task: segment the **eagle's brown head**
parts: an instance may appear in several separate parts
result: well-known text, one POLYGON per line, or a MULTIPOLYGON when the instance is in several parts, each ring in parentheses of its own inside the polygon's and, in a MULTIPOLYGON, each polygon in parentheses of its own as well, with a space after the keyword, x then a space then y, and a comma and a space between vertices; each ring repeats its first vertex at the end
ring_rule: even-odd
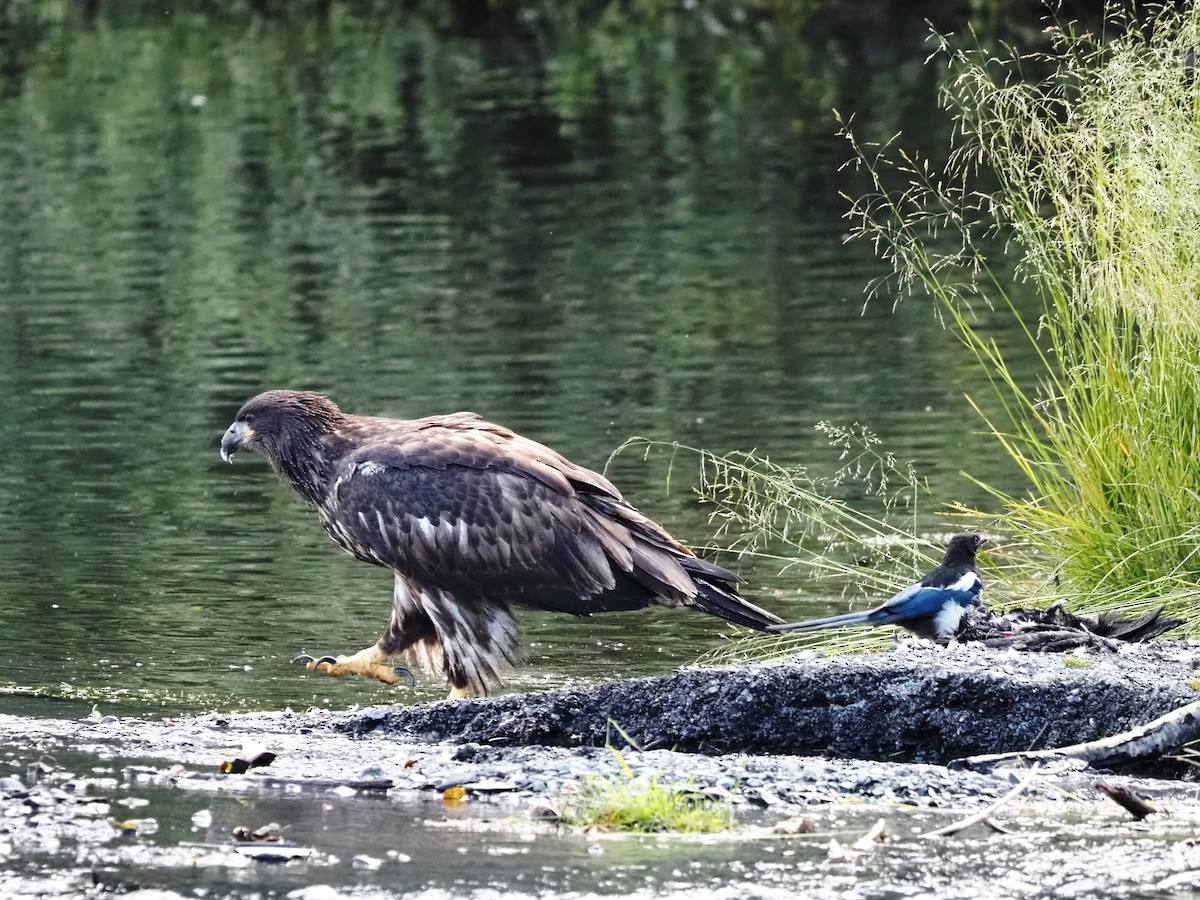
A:
POLYGON ((283 390, 270 390, 253 397, 243 405, 222 437, 220 448, 222 459, 231 463, 233 454, 244 447, 259 453, 275 463, 294 449, 297 445, 333 431, 344 415, 334 403, 320 394, 283 390))

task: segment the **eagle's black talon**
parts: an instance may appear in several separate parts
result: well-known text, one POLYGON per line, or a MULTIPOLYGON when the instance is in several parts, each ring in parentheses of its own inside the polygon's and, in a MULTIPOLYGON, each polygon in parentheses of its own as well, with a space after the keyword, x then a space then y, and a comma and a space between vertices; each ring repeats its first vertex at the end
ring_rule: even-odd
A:
POLYGON ((299 654, 291 662, 303 664, 310 669, 316 670, 321 663, 336 664, 339 660, 336 658, 328 655, 315 658, 307 654, 299 654))
POLYGON ((401 666, 397 666, 392 668, 396 675, 408 681, 411 686, 415 686, 416 680, 412 672, 408 668, 401 666))

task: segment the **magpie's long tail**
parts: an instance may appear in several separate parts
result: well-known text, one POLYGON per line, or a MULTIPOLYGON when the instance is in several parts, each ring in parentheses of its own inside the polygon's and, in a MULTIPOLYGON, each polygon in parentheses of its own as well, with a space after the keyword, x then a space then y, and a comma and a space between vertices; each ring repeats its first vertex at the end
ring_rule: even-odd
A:
POLYGON ((859 624, 873 624, 875 620, 871 618, 873 611, 862 611, 819 618, 796 623, 772 625, 765 630, 774 633, 808 630, 859 624))

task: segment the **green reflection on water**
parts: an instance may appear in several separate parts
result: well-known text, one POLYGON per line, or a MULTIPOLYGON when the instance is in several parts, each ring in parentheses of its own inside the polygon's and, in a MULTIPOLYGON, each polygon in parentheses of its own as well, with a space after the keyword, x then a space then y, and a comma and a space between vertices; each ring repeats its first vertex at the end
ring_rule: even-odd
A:
MULTIPOLYGON (((389 577, 338 555, 306 509, 256 461, 222 466, 216 442, 241 400, 266 386, 321 388, 352 412, 413 416, 468 408, 527 433, 596 468, 631 433, 721 450, 756 448, 783 462, 829 459, 812 426, 821 419, 866 421, 951 497, 972 500, 957 470, 988 474, 983 440, 960 395, 983 386, 959 347, 918 304, 861 306, 862 286, 880 271, 867 246, 842 245, 846 150, 833 135, 832 107, 859 111, 866 128, 889 134, 899 121, 929 136, 930 74, 885 46, 882 67, 865 66, 860 45, 792 22, 753 21, 718 33, 693 16, 653 16, 634 29, 551 17, 482 37, 427 16, 355 16, 339 5, 321 22, 126 14, 8 28, 0 95, 0 526, 0 628, 6 647, 0 681, 11 690, 146 707, 283 706, 441 696, 442 686, 425 684, 414 694, 305 676, 288 663, 295 652, 349 652, 372 642, 387 618, 389 577)), ((530 613, 525 619, 529 663, 512 676, 512 688, 664 671, 693 659, 732 631, 702 616, 654 611, 583 621, 530 613)), ((609 473, 636 503, 692 544, 706 541, 709 526, 687 490, 692 473, 675 471, 667 491, 668 459, 617 457, 609 473)), ((805 575, 743 565, 756 600, 791 615, 805 575)))

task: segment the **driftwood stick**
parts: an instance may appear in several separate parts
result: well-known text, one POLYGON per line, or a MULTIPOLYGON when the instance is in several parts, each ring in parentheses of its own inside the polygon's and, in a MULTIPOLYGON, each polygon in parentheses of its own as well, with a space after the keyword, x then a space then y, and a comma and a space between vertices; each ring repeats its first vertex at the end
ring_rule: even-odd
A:
POLYGON ((865 834, 852 843, 851 849, 863 852, 869 851, 885 841, 887 836, 886 831, 886 824, 884 819, 879 819, 865 834))
POLYGON ((964 768, 976 771, 989 771, 1000 766, 1013 763, 1075 759, 1094 767, 1109 767, 1149 757, 1164 757, 1188 743, 1200 739, 1200 700, 1174 710, 1151 722, 1106 738, 1048 750, 1015 752, 974 756, 952 761, 949 768, 964 768))
POLYGON ((386 792, 396 785, 388 778, 372 779, 308 777, 291 777, 251 774, 233 777, 225 775, 211 775, 207 773, 189 772, 175 780, 175 786, 185 789, 210 789, 214 787, 233 785, 245 786, 249 785, 270 789, 328 790, 340 788, 348 788, 362 792, 386 792))
POLYGON ((1036 765, 1031 768, 1022 781, 1002 797, 984 809, 968 817, 935 830, 924 833, 919 837, 928 838, 951 836, 974 825, 985 821, 1000 808, 1014 799, 1026 790, 1039 773, 1039 769, 1036 765))
POLYGON ((1125 785, 1102 781, 1097 781, 1095 787, 1131 814, 1133 818, 1138 821, 1157 811, 1155 807, 1148 803, 1125 785))

